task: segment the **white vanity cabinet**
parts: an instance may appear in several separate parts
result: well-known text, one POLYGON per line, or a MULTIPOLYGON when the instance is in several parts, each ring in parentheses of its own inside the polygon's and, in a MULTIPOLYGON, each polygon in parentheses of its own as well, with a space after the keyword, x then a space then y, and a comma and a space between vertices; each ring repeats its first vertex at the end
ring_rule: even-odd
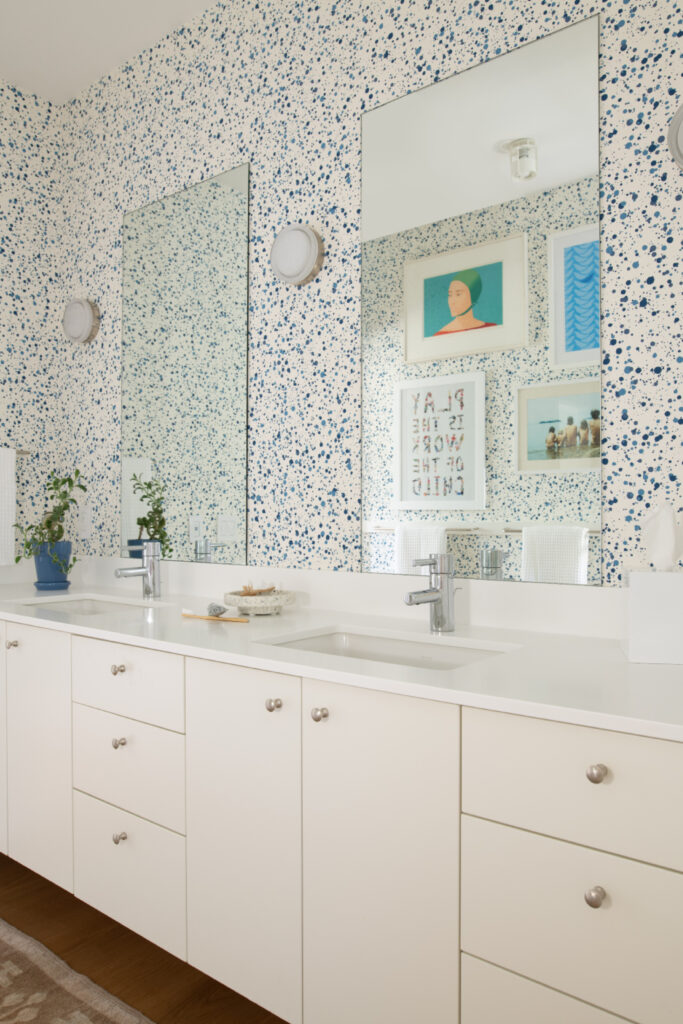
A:
POLYGON ((278 674, 188 658, 187 667, 188 932, 189 962, 287 1021, 301 1022, 301 712, 300 679, 278 674))
POLYGON ((70 664, 71 637, 66 633, 9 622, 6 626, 7 717, 8 724, 7 747, 8 850, 11 857, 67 890, 73 891, 72 776, 71 743, 71 687, 70 664))
POLYGON ((509 714, 235 665, 160 651, 1 620, 0 744, 7 743, 7 787, 0 755, 0 850, 8 821, 8 854, 292 1024, 494 1024, 619 1024, 678 1024, 683 997, 683 818, 678 810, 683 789, 683 743, 509 714))
POLYGON ((458 1021, 459 898, 459 710, 458 706, 307 679, 303 681, 302 727, 303 739, 303 847, 304 1023, 309 1024, 416 1024, 454 1024, 458 1021))

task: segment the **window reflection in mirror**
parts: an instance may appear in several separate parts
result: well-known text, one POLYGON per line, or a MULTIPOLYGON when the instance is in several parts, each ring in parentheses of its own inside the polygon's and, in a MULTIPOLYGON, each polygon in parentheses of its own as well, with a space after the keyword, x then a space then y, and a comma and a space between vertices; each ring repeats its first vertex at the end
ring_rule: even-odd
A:
POLYGON ((459 577, 598 584, 600 580, 600 443, 598 18, 592 18, 363 115, 362 129, 363 569, 380 572, 412 572, 412 559, 441 549, 454 552, 459 577))
POLYGON ((135 557, 137 538, 153 535, 162 540, 164 557, 180 560, 246 564, 248 169, 246 164, 125 215, 123 225, 122 416, 122 551, 135 557))

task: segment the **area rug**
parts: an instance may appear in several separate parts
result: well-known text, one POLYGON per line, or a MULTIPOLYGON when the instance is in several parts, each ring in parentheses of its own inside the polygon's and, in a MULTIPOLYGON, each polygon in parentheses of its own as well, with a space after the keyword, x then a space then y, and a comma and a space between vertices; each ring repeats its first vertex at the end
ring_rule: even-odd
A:
POLYGON ((72 970, 65 962, 35 940, 0 919, 0 1024, 127 1024, 153 1024, 148 1019, 124 1004, 88 979, 72 970))

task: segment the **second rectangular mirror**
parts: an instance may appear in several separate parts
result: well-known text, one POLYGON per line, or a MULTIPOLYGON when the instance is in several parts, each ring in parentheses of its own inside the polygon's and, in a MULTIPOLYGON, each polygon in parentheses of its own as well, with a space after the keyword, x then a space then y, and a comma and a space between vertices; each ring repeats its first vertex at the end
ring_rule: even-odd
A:
POLYGON ((363 115, 362 138, 363 570, 408 573, 414 558, 435 551, 453 551, 458 576, 547 582, 600 583, 600 425, 598 69, 598 18, 592 18, 363 115))
POLYGON ((137 538, 158 537, 165 559, 246 564, 247 294, 248 270, 248 165, 244 165, 127 214, 123 222, 122 553, 135 555, 137 538))

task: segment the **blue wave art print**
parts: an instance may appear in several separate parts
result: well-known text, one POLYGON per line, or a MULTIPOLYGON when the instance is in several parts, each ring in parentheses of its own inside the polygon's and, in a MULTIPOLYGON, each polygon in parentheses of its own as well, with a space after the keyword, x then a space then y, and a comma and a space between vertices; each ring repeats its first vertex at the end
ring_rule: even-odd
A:
POLYGON ((599 271, 599 244, 597 240, 585 243, 569 246, 564 250, 565 333, 565 352, 577 352, 598 349, 600 344, 599 271))

